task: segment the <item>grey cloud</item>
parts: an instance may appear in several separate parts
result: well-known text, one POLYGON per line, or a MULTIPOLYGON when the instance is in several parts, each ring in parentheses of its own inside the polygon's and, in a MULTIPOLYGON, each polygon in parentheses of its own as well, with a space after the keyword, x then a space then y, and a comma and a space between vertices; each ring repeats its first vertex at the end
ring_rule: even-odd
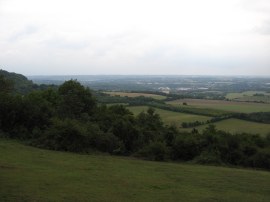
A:
POLYGON ((261 34, 266 35, 270 35, 270 20, 266 21, 265 21, 263 25, 259 27, 255 27, 254 30, 255 32, 261 34))
POLYGON ((20 30, 16 32, 12 35, 10 36, 8 40, 10 41, 8 42, 14 42, 18 40, 23 39, 23 38, 33 34, 37 32, 38 32, 39 28, 38 27, 33 25, 28 25, 30 26, 27 26, 20 30))
POLYGON ((89 46, 89 43, 87 41, 83 40, 69 40, 62 37, 54 37, 48 40, 43 41, 43 45, 44 44, 50 48, 58 48, 62 49, 77 50, 83 49, 89 46))
POLYGON ((242 3, 241 4, 245 9, 257 12, 261 12, 268 13, 270 12, 270 1, 268 0, 242 0, 242 3))

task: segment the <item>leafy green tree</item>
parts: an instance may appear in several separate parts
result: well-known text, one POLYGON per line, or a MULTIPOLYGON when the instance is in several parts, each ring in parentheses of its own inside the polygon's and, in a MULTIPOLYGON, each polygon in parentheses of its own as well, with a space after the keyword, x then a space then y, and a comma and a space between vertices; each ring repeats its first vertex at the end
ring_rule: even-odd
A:
POLYGON ((74 80, 71 80, 67 81, 59 87, 58 92, 60 97, 59 108, 59 112, 62 117, 77 118, 82 118, 83 114, 87 115, 88 116, 92 115, 94 109, 96 105, 95 99, 93 97, 89 89, 81 85, 78 81, 74 80))

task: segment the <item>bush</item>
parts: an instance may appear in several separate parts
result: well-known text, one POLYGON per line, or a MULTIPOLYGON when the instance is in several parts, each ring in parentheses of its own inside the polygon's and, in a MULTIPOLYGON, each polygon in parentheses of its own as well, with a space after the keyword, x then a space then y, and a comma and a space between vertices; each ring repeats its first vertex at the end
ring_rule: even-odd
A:
POLYGON ((90 143, 92 147, 96 148, 96 149, 104 152, 115 153, 123 153, 123 149, 121 145, 122 145, 118 138, 113 134, 111 133, 105 133, 99 129, 98 125, 93 124, 89 124, 88 129, 88 134, 90 138, 90 143), (118 152, 115 151, 118 150, 118 152))
POLYGON ((142 149, 137 153, 137 156, 144 157, 146 157, 146 159, 158 161, 162 161, 165 160, 167 152, 167 150, 166 145, 162 142, 153 142, 151 143, 142 149))
POLYGON ((219 154, 217 153, 209 152, 206 151, 202 152, 199 156, 195 157, 194 161, 195 163, 204 164, 218 165, 222 165, 223 163, 221 159, 219 154))
POLYGON ((264 149, 263 149, 257 152, 252 158, 252 164, 254 167, 261 168, 270 169, 270 148, 266 148, 264 149))
POLYGON ((172 159, 177 160, 192 160, 195 156, 199 155, 201 148, 201 144, 199 138, 196 134, 180 134, 176 139, 174 144, 172 147, 172 151, 171 156, 172 154, 172 159))
POLYGON ((34 144, 38 146, 56 150, 70 151, 75 152, 81 152, 87 150, 90 144, 90 139, 87 134, 87 130, 85 130, 85 128, 82 124, 75 120, 68 119, 64 120, 54 119, 52 125, 43 132, 42 136, 36 140, 33 141, 33 145, 34 144))

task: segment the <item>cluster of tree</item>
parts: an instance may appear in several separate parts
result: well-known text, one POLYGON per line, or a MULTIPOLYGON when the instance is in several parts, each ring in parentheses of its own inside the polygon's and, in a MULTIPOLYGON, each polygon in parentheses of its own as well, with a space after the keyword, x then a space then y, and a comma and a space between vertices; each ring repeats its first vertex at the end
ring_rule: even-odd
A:
POLYGON ((40 91, 34 91, 29 94, 24 96, 14 95, 9 93, 9 85, 7 81, 2 79, 2 83, 8 88, 1 89, 0 102, 0 129, 4 136, 26 140, 32 145, 48 149, 78 152, 89 152, 93 150, 97 150, 119 155, 131 155, 152 160, 162 160, 193 161, 198 163, 215 164, 223 164, 254 167, 270 169, 270 135, 265 138, 258 135, 250 135, 246 134, 234 135, 220 131, 217 131, 213 125, 208 126, 206 130, 201 134, 194 130, 193 133, 180 133, 176 127, 164 125, 160 117, 153 108, 149 108, 147 111, 135 116, 127 109, 121 105, 108 106, 97 103, 90 90, 75 80, 67 81, 56 90, 52 89, 48 89, 40 91))
POLYGON ((196 108, 188 107, 176 106, 160 103, 155 102, 152 102, 144 104, 150 107, 159 108, 165 110, 176 112, 186 113, 199 115, 212 116, 216 117, 221 116, 225 116, 233 114, 230 112, 213 109, 196 108))
POLYGON ((184 128, 190 128, 202 125, 213 123, 228 119, 233 117, 233 115, 225 115, 227 116, 222 116, 214 117, 206 121, 202 121, 186 122, 182 122, 181 126, 184 128))
POLYGON ((156 103, 165 104, 164 101, 155 99, 150 97, 140 96, 136 97, 132 97, 124 96, 125 97, 119 96, 111 96, 108 94, 96 91, 97 92, 93 92, 96 98, 99 103, 107 104, 116 103, 125 103, 134 106, 142 105, 146 105, 149 103, 156 103))
POLYGON ((256 113, 251 113, 247 114, 243 113, 237 113, 233 114, 233 117, 245 120, 257 122, 264 123, 268 123, 269 125, 270 121, 270 112, 254 112, 256 113))
POLYGON ((225 98, 225 93, 219 94, 221 93, 210 92, 192 91, 188 91, 186 92, 182 92, 180 93, 178 92, 167 94, 167 98, 164 100, 168 101, 171 101, 179 99, 203 99, 220 100, 224 100, 225 98))
POLYGON ((193 122, 182 122, 181 124, 182 128, 191 128, 202 125, 206 124, 206 122, 202 121, 195 121, 193 122))
POLYGON ((129 92, 134 93, 141 93, 150 94, 159 95, 167 97, 168 95, 169 94, 164 92, 158 91, 151 90, 153 91, 146 90, 136 91, 134 90, 129 92))

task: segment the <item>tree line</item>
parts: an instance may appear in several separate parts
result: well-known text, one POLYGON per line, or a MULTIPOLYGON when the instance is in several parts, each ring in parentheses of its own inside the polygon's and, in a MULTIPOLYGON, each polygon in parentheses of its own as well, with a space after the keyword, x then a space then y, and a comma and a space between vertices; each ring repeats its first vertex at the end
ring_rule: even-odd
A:
POLYGON ((201 133, 195 130, 191 133, 185 132, 181 132, 174 126, 165 125, 158 114, 151 108, 135 116, 126 108, 122 105, 115 105, 109 106, 98 103, 89 88, 85 87, 75 80, 70 80, 65 82, 56 89, 35 90, 25 96, 11 94, 12 87, 6 78, 0 77, 1 88, 0 97, 0 124, 1 136, 11 138, 16 138, 24 141, 34 146, 55 150, 88 153, 95 150, 109 153, 115 155, 120 155, 135 156, 141 158, 152 160, 167 161, 190 161, 203 164, 230 165, 270 169, 270 135, 263 137, 258 135, 246 134, 239 134, 233 135, 226 132, 217 130, 214 125, 210 125, 201 133))

